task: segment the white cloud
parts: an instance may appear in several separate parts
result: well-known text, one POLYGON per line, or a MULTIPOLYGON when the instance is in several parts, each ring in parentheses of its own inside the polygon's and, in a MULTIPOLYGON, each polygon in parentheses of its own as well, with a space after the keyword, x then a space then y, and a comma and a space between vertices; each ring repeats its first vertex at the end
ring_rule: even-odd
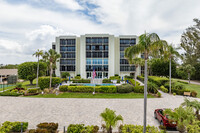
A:
POLYGON ((83 10, 84 8, 78 4, 79 3, 74 0, 53 0, 58 3, 64 7, 68 8, 66 9, 75 10, 83 10))
MULTIPOLYGON (((190 1, 186 0, 167 0, 169 1, 152 0, 148 1, 144 0, 80 0, 81 3, 87 2, 96 5, 97 8, 92 8, 86 7, 87 4, 80 4, 75 0, 54 0, 55 2, 69 10, 64 12, 41 8, 23 3, 25 4, 11 4, 4 0, 0 0, 0 10, 1 8, 0 17, 1 18, 0 25, 0 50, 0 54, 2 63, 21 63, 20 61, 28 61, 31 59, 35 59, 30 55, 37 49, 47 49, 51 48, 51 43, 55 40, 55 36, 70 34, 77 35, 92 33, 107 33, 116 35, 123 34, 128 34, 141 35, 145 30, 148 32, 155 32, 159 34, 162 39, 166 39, 170 43, 178 44, 182 33, 184 29, 193 24, 192 19, 195 18, 199 18, 200 7, 199 9, 200 1, 198 0, 194 0, 190 1), (79 11, 87 9, 89 15, 94 15, 98 22, 92 21, 92 18, 79 11)), ((41 1, 37 0, 38 4, 41 1)))

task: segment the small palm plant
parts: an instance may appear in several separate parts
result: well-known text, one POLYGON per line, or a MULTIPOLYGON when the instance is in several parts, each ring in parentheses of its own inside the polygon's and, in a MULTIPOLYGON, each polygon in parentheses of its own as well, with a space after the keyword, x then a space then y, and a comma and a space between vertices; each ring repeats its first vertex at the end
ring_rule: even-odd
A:
POLYGON ((116 115, 115 112, 117 112, 110 109, 106 108, 103 113, 100 114, 101 118, 102 116, 103 121, 105 121, 107 132, 108 133, 112 133, 112 127, 115 127, 116 126, 118 121, 123 121, 123 117, 120 115, 116 115))
POLYGON ((195 111, 197 119, 200 120, 200 114, 199 116, 200 106, 200 102, 196 100, 192 101, 188 100, 190 99, 185 98, 183 103, 182 104, 183 106, 192 107, 194 110, 195 108, 196 113, 195 111))
POLYGON ((180 107, 175 109, 174 111, 170 109, 166 109, 164 113, 167 114, 168 114, 169 118, 169 119, 173 120, 177 122, 177 129, 178 129, 180 133, 184 133, 185 132, 188 125, 192 124, 195 120, 194 112, 192 108, 190 107, 183 108, 181 105, 180 107))

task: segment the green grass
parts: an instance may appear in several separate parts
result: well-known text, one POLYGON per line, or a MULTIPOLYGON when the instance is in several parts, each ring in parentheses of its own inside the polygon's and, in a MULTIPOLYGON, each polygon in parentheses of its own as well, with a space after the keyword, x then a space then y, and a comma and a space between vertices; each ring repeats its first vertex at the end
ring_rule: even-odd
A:
MULTIPOLYGON (((200 85, 192 84, 186 84, 178 82, 176 82, 176 84, 180 84, 185 86, 186 89, 193 90, 197 92, 197 97, 200 98, 200 85)), ((173 79, 173 81, 177 81, 181 79, 173 79)))
MULTIPOLYGON (((136 98, 144 98, 144 94, 136 93, 119 94, 111 94, 101 93, 97 93, 94 95, 90 93, 69 93, 65 92, 67 93, 62 93, 58 95, 52 94, 39 95, 33 96, 28 96, 26 97, 41 98, 103 98, 107 99, 114 98, 129 99, 136 98)), ((146 97, 151 98, 156 98, 153 96, 148 94, 148 96, 146 97)))

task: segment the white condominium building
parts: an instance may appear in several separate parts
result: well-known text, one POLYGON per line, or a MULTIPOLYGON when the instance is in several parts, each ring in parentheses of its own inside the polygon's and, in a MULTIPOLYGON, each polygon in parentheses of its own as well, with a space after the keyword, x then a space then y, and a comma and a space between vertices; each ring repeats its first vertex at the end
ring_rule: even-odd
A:
POLYGON ((134 35, 123 35, 117 36, 106 34, 86 34, 79 36, 62 36, 56 37, 56 41, 52 43, 52 48, 56 51, 61 54, 60 60, 56 65, 57 67, 55 71, 56 76, 60 76, 62 72, 69 72, 72 77, 79 75, 83 78, 91 78, 94 69, 96 73, 96 78, 108 78, 117 74, 122 77, 126 75, 130 76, 135 74, 139 75, 142 69, 139 67, 135 71, 135 66, 128 63, 124 56, 124 50, 128 47, 135 45, 138 41, 138 37, 134 35))

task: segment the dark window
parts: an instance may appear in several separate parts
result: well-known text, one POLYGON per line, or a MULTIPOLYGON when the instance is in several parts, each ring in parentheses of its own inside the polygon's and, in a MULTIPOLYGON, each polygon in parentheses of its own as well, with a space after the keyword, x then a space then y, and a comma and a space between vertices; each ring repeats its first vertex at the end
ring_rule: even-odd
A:
POLYGON ((86 37, 86 43, 91 43, 91 38, 86 37))
POLYGON ((52 49, 56 50, 56 46, 54 45, 52 45, 52 49))
POLYGON ((87 45, 86 48, 86 50, 91 50, 91 46, 89 45, 87 45))
POLYGON ((128 60, 124 59, 120 59, 120 64, 129 64, 128 60))
POLYGON ((91 52, 86 52, 86 56, 87 58, 91 58, 91 52))

